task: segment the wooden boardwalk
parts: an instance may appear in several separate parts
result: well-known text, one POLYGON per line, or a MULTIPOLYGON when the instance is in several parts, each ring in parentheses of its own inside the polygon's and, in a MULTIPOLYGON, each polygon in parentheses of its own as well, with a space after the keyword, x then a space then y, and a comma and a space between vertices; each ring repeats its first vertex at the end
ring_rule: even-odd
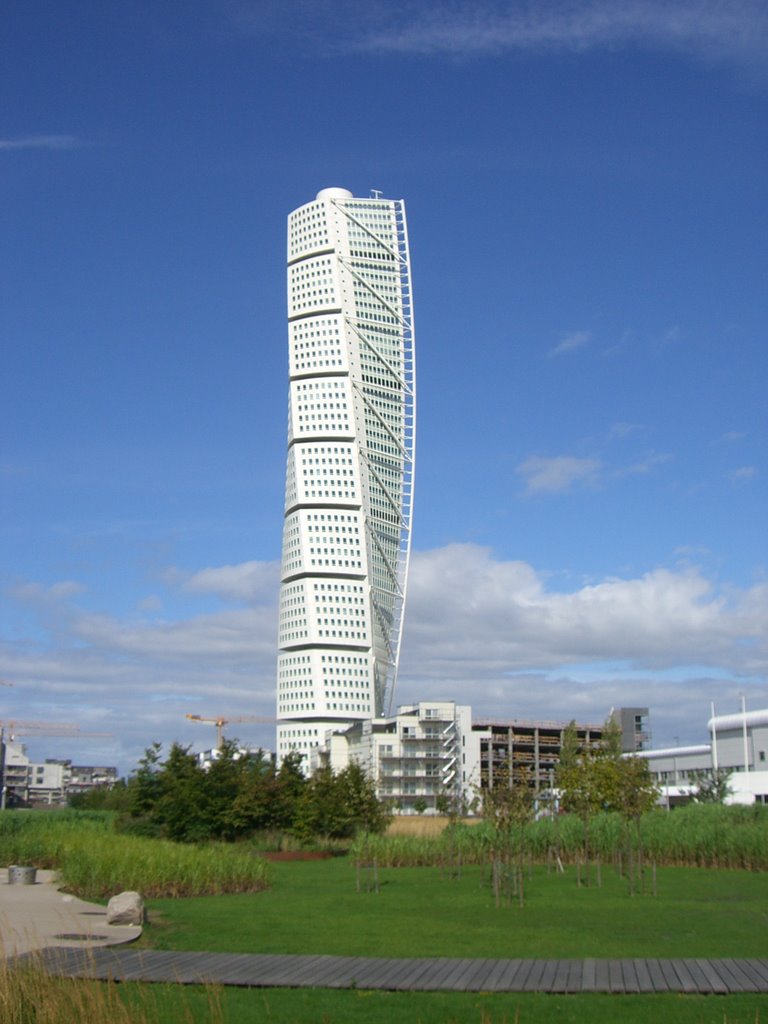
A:
POLYGON ((602 959, 562 960, 423 958, 403 959, 298 955, 238 954, 194 952, 171 952, 110 947, 89 949, 51 948, 18 957, 16 962, 41 962, 49 973, 61 976, 103 980, 158 982, 189 984, 211 983, 247 987, 293 987, 350 988, 398 991, 533 992, 571 994, 588 992, 624 994, 665 992, 699 994, 768 993, 768 959, 602 959))

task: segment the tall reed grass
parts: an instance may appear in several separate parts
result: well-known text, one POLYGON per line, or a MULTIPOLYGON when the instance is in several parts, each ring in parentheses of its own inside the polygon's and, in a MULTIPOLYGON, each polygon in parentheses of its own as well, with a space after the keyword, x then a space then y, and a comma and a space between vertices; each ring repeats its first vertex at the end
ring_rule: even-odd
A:
MULTIPOLYGON (((617 814, 594 815, 588 823, 591 856, 607 862, 621 855, 627 844, 627 828, 633 827, 633 848, 660 865, 696 866, 768 870, 768 808, 712 805, 691 805, 671 812, 656 810, 644 815, 636 826, 630 826, 617 814)), ((459 857, 463 863, 487 863, 498 837, 490 826, 484 823, 476 826, 455 825, 447 828, 439 836, 371 835, 357 838, 349 853, 357 860, 375 859, 380 866, 427 866, 447 864, 459 857)), ((515 844, 522 843, 527 856, 542 863, 555 854, 565 863, 577 863, 583 854, 585 822, 576 815, 562 815, 516 827, 515 844)))
MULTIPOLYGON (((0 1021, 4 1024, 125 1024, 157 1024, 168 1019, 164 987, 124 985, 51 977, 41 963, 32 958, 21 965, 0 959, 0 1021)), ((209 1024, 223 1024, 224 1017, 222 994, 220 989, 209 987, 206 991, 205 1021, 209 1024)), ((192 1024, 198 1017, 177 985, 173 994, 173 1020, 179 1024, 192 1024)))
POLYGON ((257 891, 267 887, 272 879, 269 863, 242 847, 213 844, 198 847, 162 840, 141 838, 114 832, 112 815, 83 812, 0 812, 0 863, 15 863, 56 869, 63 886, 85 899, 103 899, 123 890, 137 890, 146 898, 192 896, 257 891))

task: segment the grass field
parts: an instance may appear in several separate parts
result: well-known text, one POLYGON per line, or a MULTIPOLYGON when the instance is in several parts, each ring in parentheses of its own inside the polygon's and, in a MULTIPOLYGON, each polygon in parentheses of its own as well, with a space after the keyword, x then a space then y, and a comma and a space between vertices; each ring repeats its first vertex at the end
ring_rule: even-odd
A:
POLYGON ((158 1011, 158 1024, 296 1024, 617 1024, 767 1024, 768 1004, 765 997, 745 996, 720 997, 667 995, 622 997, 605 995, 561 996, 526 994, 400 993, 306 989, 246 990, 228 988, 213 997, 203 990, 187 990, 182 996, 170 989, 162 990, 155 1001, 158 1011), (212 1000, 218 1012, 211 1016, 212 1000))
MULTIPOLYGON (((764 874, 669 867, 658 871, 658 896, 626 896, 626 885, 604 868, 602 888, 578 889, 572 871, 563 876, 536 869, 529 884, 527 905, 496 908, 478 868, 465 869, 460 880, 448 880, 437 868, 382 869, 379 892, 356 892, 354 866, 344 858, 274 864, 274 888, 256 895, 153 901, 145 942, 161 949, 389 956, 559 957, 688 956, 765 956, 768 952, 768 888, 764 874)), ((552 1022, 646 1024, 768 1024, 768 997, 748 995, 721 997, 664 995, 648 996, 428 993, 400 993, 317 990, 227 990, 221 996, 223 1022, 283 1024, 388 1024, 548 1024, 552 1022)), ((167 991, 168 1024, 178 1019, 206 1020, 207 993, 186 990, 184 1018, 173 1017, 175 994, 167 991)))
POLYGON ((747 872, 676 868, 658 869, 658 895, 626 896, 626 885, 610 868, 603 869, 603 887, 577 888, 572 870, 561 876, 536 867, 527 889, 526 905, 494 907, 492 896, 477 867, 465 868, 460 879, 450 881, 436 868, 401 868, 380 870, 380 892, 356 892, 354 867, 345 857, 326 860, 274 864, 274 887, 261 893, 151 902, 147 940, 157 948, 211 951, 389 956, 509 957, 758 957, 768 954, 768 888, 765 875, 747 872))

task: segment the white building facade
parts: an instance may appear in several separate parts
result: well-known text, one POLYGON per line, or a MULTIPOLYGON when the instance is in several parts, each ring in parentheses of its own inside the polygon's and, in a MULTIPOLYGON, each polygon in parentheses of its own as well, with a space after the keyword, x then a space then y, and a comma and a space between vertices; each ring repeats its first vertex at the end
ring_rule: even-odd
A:
POLYGON ((728 771, 729 794, 725 802, 743 804, 768 803, 768 708, 711 717, 707 724, 711 742, 704 744, 639 751, 637 755, 647 760, 651 774, 659 785, 663 802, 670 806, 687 801, 697 787, 699 773, 710 773, 714 770, 728 771))
POLYGON ((314 752, 313 765, 325 763, 338 772, 354 761, 363 767, 376 786, 377 795, 393 809, 405 814, 428 813, 467 812, 477 799, 480 785, 480 746, 478 734, 472 731, 471 707, 448 701, 424 701, 399 707, 396 715, 359 722, 344 730, 328 734, 324 743, 314 752))
POLYGON ((415 426, 415 371, 410 266, 404 204, 398 200, 356 198, 345 189, 323 189, 314 200, 291 213, 288 224, 289 416, 277 672, 277 759, 297 750, 308 770, 313 752, 329 731, 388 713, 397 673, 410 548, 415 426))

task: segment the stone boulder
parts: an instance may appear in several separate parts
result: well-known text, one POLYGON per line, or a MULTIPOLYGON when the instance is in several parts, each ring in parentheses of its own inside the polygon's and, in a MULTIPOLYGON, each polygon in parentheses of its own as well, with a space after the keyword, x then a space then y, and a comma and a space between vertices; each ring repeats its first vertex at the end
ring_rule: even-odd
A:
POLYGON ((106 920, 107 925, 132 925, 141 926, 144 921, 144 901, 139 893, 131 891, 125 891, 113 897, 108 901, 106 920))

